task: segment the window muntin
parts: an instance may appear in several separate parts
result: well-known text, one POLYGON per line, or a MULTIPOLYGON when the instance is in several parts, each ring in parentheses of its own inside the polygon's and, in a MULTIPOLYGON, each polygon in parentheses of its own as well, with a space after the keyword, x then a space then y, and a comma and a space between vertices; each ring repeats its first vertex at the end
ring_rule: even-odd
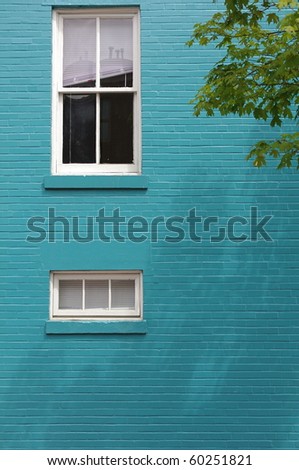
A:
POLYGON ((140 123, 139 68, 139 18, 137 9, 118 9, 108 10, 100 9, 80 11, 55 11, 53 25, 53 137, 52 142, 53 160, 52 173, 57 174, 140 174, 140 123))
POLYGON ((51 277, 52 305, 51 306, 51 319, 56 320, 81 319, 108 319, 112 320, 123 319, 141 319, 142 315, 141 302, 142 293, 141 290, 141 273, 136 271, 130 272, 52 272, 51 277))

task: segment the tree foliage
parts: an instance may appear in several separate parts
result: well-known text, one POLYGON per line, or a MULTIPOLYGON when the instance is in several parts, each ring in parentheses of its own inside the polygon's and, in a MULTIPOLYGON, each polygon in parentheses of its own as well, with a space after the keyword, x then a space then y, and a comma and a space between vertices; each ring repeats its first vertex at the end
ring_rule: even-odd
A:
MULTIPOLYGON (((285 118, 297 122, 299 115, 299 2, 294 0, 224 0, 224 11, 215 13, 208 22, 195 24, 192 36, 187 45, 191 46, 197 41, 202 47, 212 43, 218 48, 225 50, 223 58, 217 62, 207 75, 204 86, 199 89, 193 101, 195 116, 204 112, 211 117, 217 109, 223 116, 232 113, 240 116, 251 115, 256 119, 267 121, 272 127, 276 126, 281 127, 285 118)), ((268 157, 274 157, 278 162, 278 168, 291 167, 295 160, 299 169, 299 132, 279 134, 277 140, 259 141, 252 148, 246 159, 253 159, 253 164, 257 167, 265 166, 268 157)))

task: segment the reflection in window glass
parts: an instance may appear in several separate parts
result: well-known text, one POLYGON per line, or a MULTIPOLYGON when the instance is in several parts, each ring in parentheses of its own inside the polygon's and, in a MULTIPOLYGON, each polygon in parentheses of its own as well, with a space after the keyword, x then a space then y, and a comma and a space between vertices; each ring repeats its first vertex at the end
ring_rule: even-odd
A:
POLYGON ((100 108, 100 130, 100 147, 101 163, 112 164, 133 163, 133 94, 115 94, 109 93, 101 95, 100 108))
POLYGON ((133 65, 133 26, 132 19, 118 19, 100 19, 100 42, 101 46, 100 51, 100 85, 103 87, 132 87, 133 65))
POLYGON ((96 19, 84 19, 64 19, 63 40, 63 87, 70 87, 95 86, 96 72, 96 19))
POLYGON ((95 163, 96 161, 95 143, 96 139, 96 95, 64 95, 63 100, 63 163, 95 163))

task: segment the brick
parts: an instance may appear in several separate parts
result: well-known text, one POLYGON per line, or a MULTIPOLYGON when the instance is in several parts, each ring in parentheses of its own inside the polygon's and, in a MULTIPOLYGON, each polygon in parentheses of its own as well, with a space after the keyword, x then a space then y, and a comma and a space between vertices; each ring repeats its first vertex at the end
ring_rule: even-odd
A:
MULTIPOLYGON (((270 138, 274 135, 267 125, 248 118, 214 116, 195 118, 190 101, 214 62, 222 55, 212 48, 186 47, 194 23, 205 20, 222 6, 209 1, 181 0, 141 0, 143 173, 150 178, 147 192, 120 190, 43 190, 43 178, 51 173, 51 6, 78 6, 74 0, 31 0, 25 3, 12 0, 1 7, 0 20, 3 39, 0 46, 1 78, 0 114, 1 198, 0 258, 1 262, 0 367, 1 449, 191 449, 298 449, 298 353, 299 331, 298 308, 298 174, 292 171, 277 173, 273 163, 258 172, 242 159, 257 138, 270 138), (121 269, 133 262, 133 269, 144 269, 144 314, 149 330, 145 336, 114 335, 45 335, 45 325, 49 315, 49 269, 56 269, 121 269), (86 216, 95 217, 102 206, 108 215, 117 207, 126 218, 141 215, 149 221, 158 216, 186 216, 194 206, 200 216, 219 216, 222 226, 232 215, 247 217, 251 206, 258 206, 259 216, 274 215, 268 225, 273 241, 210 243, 208 233, 199 244, 187 238, 179 243, 165 243, 166 228, 161 226, 157 242, 132 246, 132 242, 105 244, 98 240, 83 246, 73 241, 65 245, 58 226, 56 243, 28 244, 27 220, 33 216, 47 217, 49 207, 54 207, 58 215, 80 217, 80 233, 84 234, 86 216)), ((93 6, 127 5, 127 1, 95 0, 93 6)), ((81 0, 80 5, 90 6, 89 0, 81 0)), ((238 225, 235 232, 242 233, 242 226, 238 225)))

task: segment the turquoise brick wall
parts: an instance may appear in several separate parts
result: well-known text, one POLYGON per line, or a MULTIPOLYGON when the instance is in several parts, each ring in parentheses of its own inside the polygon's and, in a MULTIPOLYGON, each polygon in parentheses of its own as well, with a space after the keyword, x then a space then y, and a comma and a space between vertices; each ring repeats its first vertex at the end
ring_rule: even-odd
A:
MULTIPOLYGON (((43 177, 50 175, 51 89, 51 10, 53 6, 77 6, 79 1, 29 0, 12 0, 1 5, 0 144, 1 243, 0 388, 0 447, 7 449, 299 449, 299 395, 298 234, 299 218, 298 175, 294 172, 277 173, 272 165, 258 172, 241 158, 255 139, 270 136, 267 126, 250 119, 193 117, 189 101, 219 53, 212 49, 187 48, 185 44, 196 21, 206 19, 221 4, 200 0, 140 0, 142 53, 142 124, 143 174, 149 177, 148 189, 43 189, 43 177), (144 314, 148 328, 146 335, 47 335, 44 328, 49 314, 49 271, 56 269, 142 269, 144 273, 144 314), (211 244, 210 234, 198 228, 202 243, 186 239, 177 243, 165 242, 166 229, 161 223, 158 242, 113 242, 64 243, 58 231, 56 243, 28 243, 27 220, 33 216, 47 217, 49 206, 64 217, 79 216, 83 234, 85 216, 95 217, 99 209, 104 207, 108 216, 117 207, 125 217, 140 215, 150 220, 158 216, 186 216, 193 207, 201 217, 218 216, 222 227, 233 216, 248 217, 252 206, 258 207, 259 217, 273 216, 266 228, 273 241, 258 240, 235 243, 229 240, 211 244)), ((92 0, 92 6, 110 6, 116 2, 92 0)), ((248 226, 235 225, 235 234, 248 233, 248 226)), ((81 0, 79 5, 90 6, 89 1, 81 0)), ((218 234, 215 223, 211 235, 218 234)), ((116 5, 127 5, 119 0, 116 5)))

